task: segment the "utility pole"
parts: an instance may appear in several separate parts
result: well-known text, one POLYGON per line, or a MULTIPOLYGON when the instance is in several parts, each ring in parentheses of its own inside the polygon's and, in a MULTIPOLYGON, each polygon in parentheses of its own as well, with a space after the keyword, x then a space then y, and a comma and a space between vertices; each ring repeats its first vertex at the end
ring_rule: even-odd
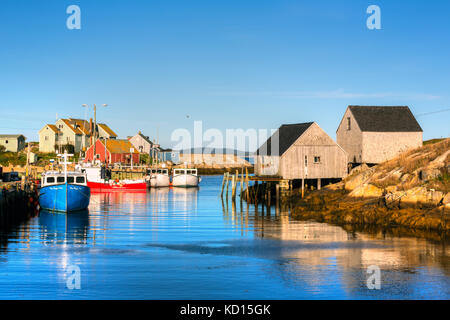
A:
MULTIPOLYGON (((94 145, 93 152, 93 161, 95 164, 96 150, 96 143, 98 134, 96 116, 96 104, 93 104, 94 114, 94 124, 93 133, 94 137, 93 141, 94 145)), ((88 107, 88 105, 86 104, 81 105, 84 107, 88 107)), ((103 104, 103 107, 107 107, 108 106, 107 104, 103 104)))

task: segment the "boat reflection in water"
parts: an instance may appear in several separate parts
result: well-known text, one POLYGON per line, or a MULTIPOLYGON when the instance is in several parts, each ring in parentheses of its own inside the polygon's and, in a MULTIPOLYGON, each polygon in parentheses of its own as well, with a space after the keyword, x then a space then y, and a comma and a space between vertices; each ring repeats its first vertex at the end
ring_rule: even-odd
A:
POLYGON ((196 213, 198 206, 198 196, 199 188, 197 187, 186 188, 180 187, 173 187, 172 192, 172 203, 174 212, 184 211, 188 214, 196 213))
POLYGON ((115 192, 111 192, 93 193, 91 196, 91 203, 90 207, 91 213, 99 212, 106 213, 113 211, 115 207, 121 207, 125 204, 128 213, 132 213, 139 209, 145 208, 147 205, 147 190, 137 190, 139 191, 115 192))
POLYGON ((89 211, 85 210, 67 214, 65 213, 56 213, 41 209, 39 217, 39 223, 42 236, 42 240, 48 243, 60 244, 64 243, 77 244, 86 244, 87 242, 89 230, 89 211))

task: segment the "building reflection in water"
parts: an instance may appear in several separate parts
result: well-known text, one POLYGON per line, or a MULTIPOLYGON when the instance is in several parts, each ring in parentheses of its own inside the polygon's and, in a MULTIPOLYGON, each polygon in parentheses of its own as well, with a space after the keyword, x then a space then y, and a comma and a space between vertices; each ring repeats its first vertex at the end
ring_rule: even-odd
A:
MULTIPOLYGON (((273 208, 251 206, 222 202, 225 223, 230 223, 241 230, 253 232, 256 239, 269 239, 273 240, 283 263, 274 263, 275 273, 291 284, 300 283, 307 283, 311 290, 319 292, 321 288, 332 283, 341 282, 348 292, 356 290, 361 291, 366 290, 367 267, 377 265, 385 276, 385 285, 393 286, 405 280, 409 286, 403 286, 401 290, 414 290, 421 284, 405 279, 407 275, 413 273, 431 273, 438 269, 449 275, 450 253, 450 247, 443 243, 436 243, 420 238, 404 236, 393 236, 381 231, 375 233, 357 232, 349 232, 338 226, 310 221, 300 221, 292 219, 289 208, 273 208)), ((399 297, 406 292, 399 293, 399 297)))

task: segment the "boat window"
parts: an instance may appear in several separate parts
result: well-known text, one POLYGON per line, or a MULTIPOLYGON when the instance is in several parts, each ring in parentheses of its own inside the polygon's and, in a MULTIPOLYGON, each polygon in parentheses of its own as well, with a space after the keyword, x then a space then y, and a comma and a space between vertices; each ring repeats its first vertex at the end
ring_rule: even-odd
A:
POLYGON ((80 176, 76 177, 76 183, 85 183, 85 178, 83 176, 80 176))
POLYGON ((74 183, 74 177, 73 176, 69 176, 68 178, 67 176, 67 182, 70 183, 74 183))
POLYGON ((163 172, 161 170, 157 170, 158 175, 159 174, 163 172))
POLYGON ((55 178, 53 177, 47 177, 47 183, 55 183, 55 178))
POLYGON ((64 183, 65 182, 65 178, 63 177, 57 177, 57 182, 60 183, 64 183))

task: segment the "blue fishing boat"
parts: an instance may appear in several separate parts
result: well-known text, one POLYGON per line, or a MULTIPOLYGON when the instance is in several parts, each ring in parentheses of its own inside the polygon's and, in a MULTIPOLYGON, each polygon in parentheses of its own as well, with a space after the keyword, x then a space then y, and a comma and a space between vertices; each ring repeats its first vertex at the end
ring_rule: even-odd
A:
POLYGON ((41 187, 39 195, 39 204, 42 209, 50 211, 65 212, 69 212, 85 210, 88 208, 90 200, 90 189, 87 185, 87 178, 85 173, 79 172, 67 172, 67 157, 72 155, 65 154, 60 156, 64 158, 64 172, 54 171, 45 172, 42 176, 41 181, 41 187))

